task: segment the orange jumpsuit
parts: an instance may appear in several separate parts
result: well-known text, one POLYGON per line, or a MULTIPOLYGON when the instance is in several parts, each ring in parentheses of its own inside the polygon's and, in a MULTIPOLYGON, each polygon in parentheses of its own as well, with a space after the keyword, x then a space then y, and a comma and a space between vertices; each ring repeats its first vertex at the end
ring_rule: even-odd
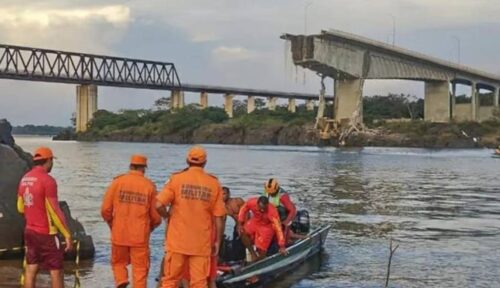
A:
POLYGON ((222 217, 226 214, 222 197, 222 187, 216 177, 206 173, 202 167, 192 166, 180 172, 173 174, 161 192, 157 197, 157 201, 166 206, 170 204, 169 219, 166 240, 166 255, 164 269, 164 276, 162 280, 162 287, 169 288, 176 288, 183 275, 184 270, 190 268, 190 288, 206 288, 209 274, 209 265, 213 242, 211 233, 213 217, 222 217))
POLYGON ((239 223, 244 223, 244 230, 254 242, 255 247, 262 251, 267 251, 272 241, 274 236, 276 236, 278 244, 281 248, 285 248, 285 241, 281 227, 281 223, 277 209, 271 204, 267 206, 267 211, 261 212, 258 207, 258 198, 250 198, 243 206, 240 210, 238 218, 239 223), (252 217, 247 221, 248 212, 252 212, 252 217))
POLYGON ((128 283, 128 278, 127 265, 132 263, 132 283, 134 288, 146 287, 147 283, 147 277, 150 265, 149 244, 150 232, 161 223, 161 217, 155 209, 156 185, 147 178, 139 171, 131 170, 126 174, 116 177, 111 184, 104 197, 101 209, 101 215, 111 228, 111 240, 112 244, 111 263, 116 285, 118 286, 124 283, 128 283))

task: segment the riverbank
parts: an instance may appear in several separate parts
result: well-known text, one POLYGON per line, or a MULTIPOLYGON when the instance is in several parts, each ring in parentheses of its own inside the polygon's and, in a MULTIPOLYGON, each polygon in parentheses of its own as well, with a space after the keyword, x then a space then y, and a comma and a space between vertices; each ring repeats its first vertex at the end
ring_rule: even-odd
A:
MULTIPOLYGON (((148 142, 186 144, 199 143, 218 144, 265 145, 288 145, 305 146, 332 145, 320 139, 313 127, 315 113, 303 110, 293 114, 283 109, 276 111, 259 110, 249 114, 241 114, 232 119, 228 118, 223 109, 212 107, 202 111, 196 107, 187 107, 174 113, 167 111, 125 111, 121 113, 113 113, 102 110, 98 111, 87 132, 75 134, 67 130, 54 137, 54 140, 137 142, 148 142)), ((352 133, 345 141, 345 146, 350 147, 376 146, 385 147, 457 148, 496 147, 500 141, 500 122, 494 121, 479 123, 428 123, 421 120, 388 122, 379 121, 375 124, 368 125, 364 131, 352 133)))

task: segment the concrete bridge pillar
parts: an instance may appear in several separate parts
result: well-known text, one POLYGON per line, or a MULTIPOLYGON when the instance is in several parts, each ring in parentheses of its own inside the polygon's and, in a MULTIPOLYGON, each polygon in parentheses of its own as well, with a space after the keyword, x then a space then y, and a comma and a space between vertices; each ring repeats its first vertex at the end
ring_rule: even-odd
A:
POLYGON ((248 114, 252 113, 255 109, 255 96, 248 96, 247 103, 247 112, 248 114))
POLYGON ((206 92, 201 92, 200 95, 200 103, 201 109, 204 109, 208 107, 208 93, 206 92))
POLYGON ((499 100, 500 102, 500 87, 495 87, 494 96, 494 105, 495 107, 499 107, 500 105, 499 100))
POLYGON ((224 97, 224 107, 225 111, 229 117, 229 118, 233 118, 233 100, 234 96, 231 94, 225 94, 224 97))
POLYGON ((309 111, 313 111, 314 109, 314 100, 310 99, 308 100, 306 100, 306 110, 309 111))
POLYGON ((353 79, 351 80, 336 80, 334 89, 335 93, 335 120, 340 123, 345 123, 347 120, 351 125, 362 124, 363 122, 362 95, 362 90, 364 82, 364 79, 353 79))
POLYGON ((452 82, 452 90, 450 96, 450 119, 455 119, 456 117, 456 83, 452 82))
POLYGON ((292 113, 295 113, 296 111, 296 102, 295 98, 289 98, 288 101, 288 111, 292 113))
POLYGON ((171 108, 174 109, 179 109, 184 107, 184 95, 183 91, 179 90, 172 90, 171 93, 171 108))
POLYGON ((267 106, 268 110, 273 111, 277 110, 276 109, 276 107, 277 97, 268 97, 267 99, 268 101, 267 106))
POLYGON ((431 122, 449 122, 450 118, 450 100, 449 81, 426 81, 425 84, 424 112, 424 120, 431 122))
POLYGON ((93 117, 93 115, 97 110, 97 85, 82 84, 84 85, 78 85, 76 89, 76 100, 77 104, 76 111, 76 132, 86 132, 88 124, 93 117))
POLYGON ((477 83, 473 82, 472 81, 471 88, 471 117, 472 121, 477 121, 478 119, 478 114, 479 102, 478 95, 479 95, 477 87, 477 83))

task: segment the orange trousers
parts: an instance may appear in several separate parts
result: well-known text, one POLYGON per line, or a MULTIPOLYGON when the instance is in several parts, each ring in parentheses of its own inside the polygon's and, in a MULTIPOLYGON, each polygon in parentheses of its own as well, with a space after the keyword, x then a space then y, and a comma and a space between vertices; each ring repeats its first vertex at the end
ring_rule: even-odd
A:
POLYGON ((150 255, 148 246, 140 247, 121 246, 112 244, 111 263, 116 286, 129 282, 127 267, 130 263, 132 266, 132 287, 137 288, 147 288, 147 277, 150 265, 150 255))
POLYGON ((200 256, 186 255, 173 252, 167 252, 165 257, 164 270, 164 275, 162 281, 162 288, 177 288, 180 280, 181 280, 186 269, 189 269, 190 277, 190 288, 208 288, 208 283, 207 278, 209 274, 209 268, 210 256, 200 256))

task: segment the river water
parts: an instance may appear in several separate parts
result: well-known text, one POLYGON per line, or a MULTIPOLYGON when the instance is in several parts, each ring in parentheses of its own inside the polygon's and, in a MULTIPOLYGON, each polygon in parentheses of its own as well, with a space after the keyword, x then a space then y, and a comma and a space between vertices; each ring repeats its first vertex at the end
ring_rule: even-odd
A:
MULTIPOLYGON (((206 145, 208 160, 207 170, 217 175, 223 184, 230 187, 234 195, 244 197, 261 193, 264 181, 269 177, 276 177, 299 207, 310 210, 313 223, 330 223, 333 227, 326 243, 324 252, 304 265, 291 276, 274 283, 271 287, 384 287, 389 251, 389 239, 400 245, 393 257, 390 287, 500 287, 500 159, 492 158, 490 150, 435 150, 391 148, 337 149, 331 148, 299 147, 206 145)), ((59 184, 60 199, 68 202, 74 215, 80 220, 94 239, 96 247, 96 259, 83 263, 80 271, 82 287, 112 287, 112 273, 108 264, 110 252, 108 228, 100 218, 99 209, 104 191, 114 176, 126 172, 129 156, 133 153, 145 153, 149 158, 150 168, 146 174, 161 188, 171 172, 184 168, 187 145, 124 143, 106 143, 51 142, 49 138, 33 137, 16 137, 17 144, 31 152, 36 146, 45 145, 52 147, 57 157, 53 173, 59 184)), ((163 249, 164 227, 155 230, 151 239, 152 259, 149 285, 153 288, 163 249)), ((20 272, 21 261, 4 261, 0 266, 0 287, 13 285, 20 272)), ((66 284, 72 286, 73 276, 68 269, 66 284)))

